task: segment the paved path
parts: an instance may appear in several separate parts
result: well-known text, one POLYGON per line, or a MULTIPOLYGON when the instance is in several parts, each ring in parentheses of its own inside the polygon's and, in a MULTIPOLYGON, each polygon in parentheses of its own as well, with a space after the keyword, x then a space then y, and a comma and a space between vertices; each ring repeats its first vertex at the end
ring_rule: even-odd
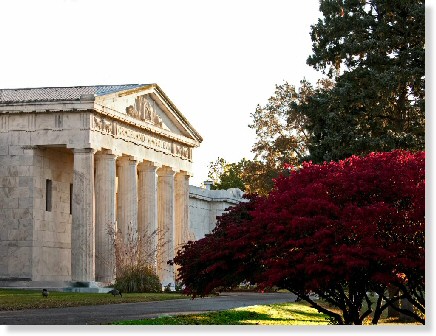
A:
POLYGON ((126 303, 106 305, 73 307, 63 308, 39 309, 35 309, 11 311, 0 311, 0 324, 5 325, 51 325, 96 324, 105 324, 116 321, 136 319, 151 318, 163 315, 171 315, 222 310, 253 305, 262 304, 289 302, 295 301, 295 295, 287 293, 234 293, 228 294, 224 293, 217 297, 199 298, 193 300, 187 299, 183 299, 142 303, 126 303))

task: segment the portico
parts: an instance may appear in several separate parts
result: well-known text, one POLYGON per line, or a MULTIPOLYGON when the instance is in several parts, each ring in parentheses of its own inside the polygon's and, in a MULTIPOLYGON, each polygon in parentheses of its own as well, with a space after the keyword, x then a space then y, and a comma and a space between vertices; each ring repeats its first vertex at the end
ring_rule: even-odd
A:
POLYGON ((112 282, 115 277, 115 258, 113 238, 110 232, 117 232, 126 246, 138 240, 144 245, 138 247, 144 250, 143 255, 148 258, 147 263, 155 269, 164 285, 171 283, 174 287, 174 268, 166 263, 173 258, 177 246, 186 242, 182 233, 188 227, 188 173, 184 171, 177 171, 170 167, 146 160, 138 161, 129 156, 109 154, 104 150, 94 153, 94 149, 74 149, 74 172, 73 176, 71 246, 71 280, 82 282, 112 282), (86 224, 95 222, 95 232, 92 225, 86 224))
POLYGON ((198 146, 203 139, 156 84, 146 85, 132 85, 0 90, 0 132, 1 148, 6 148, 3 158, 4 164, 0 197, 10 188, 18 204, 12 202, 9 208, 3 208, 1 214, 5 219, 0 236, 0 252, 8 256, 6 267, 1 270, 0 279, 25 279, 34 281, 111 282, 116 275, 113 234, 118 231, 124 243, 139 241, 149 264, 156 269, 163 286, 175 287, 175 270, 166 262, 174 257, 177 246, 187 241, 189 178, 192 173, 192 149, 198 146), (6 165, 6 158, 26 163, 28 168, 16 173, 6 165), (17 250, 11 247, 11 233, 15 234, 13 241, 22 247, 19 256, 17 250), (12 265, 13 258, 22 262, 23 266, 18 269, 12 265), (31 213, 24 226, 22 213, 26 210, 31 213), (25 177, 32 186, 24 185, 25 177), (13 183, 11 187, 6 187, 6 182, 13 183))

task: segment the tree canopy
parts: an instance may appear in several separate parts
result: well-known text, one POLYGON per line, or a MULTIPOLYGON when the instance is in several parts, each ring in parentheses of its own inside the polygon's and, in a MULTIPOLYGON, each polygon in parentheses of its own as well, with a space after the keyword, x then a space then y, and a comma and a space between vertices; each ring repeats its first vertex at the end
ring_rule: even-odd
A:
POLYGON ((185 284, 187 293, 194 295, 204 295, 221 286, 232 286, 244 281, 250 281, 262 287, 278 286, 293 292, 319 310, 329 315, 338 324, 360 324, 375 309, 373 323, 377 323, 381 311, 404 297, 415 306, 414 312, 403 308, 402 312, 424 323, 425 305, 424 284, 425 258, 425 157, 423 152, 414 153, 398 150, 385 153, 373 153, 363 157, 353 156, 345 160, 321 164, 304 163, 301 168, 288 167, 289 174, 278 178, 271 193, 265 197, 252 197, 249 202, 240 204, 219 218, 217 226, 211 234, 198 241, 187 243, 173 261, 179 265, 179 279, 185 284), (342 312, 338 314, 313 300, 314 293, 342 312), (394 297, 386 297, 385 293, 388 286, 398 287, 399 294, 394 297), (377 292, 379 298, 376 304, 372 304, 367 291, 377 292), (368 307, 364 309, 364 301, 368 307))
POLYGON ((211 189, 222 189, 226 190, 230 188, 238 188, 245 192, 246 188, 243 180, 242 175, 244 164, 246 160, 244 159, 237 163, 228 163, 224 158, 218 157, 216 161, 210 163, 209 167, 208 178, 212 180, 213 184, 211 189))
POLYGON ((308 64, 323 72, 335 81, 335 85, 329 90, 320 90, 310 97, 307 104, 301 106, 301 113, 310 119, 309 128, 312 138, 309 148, 311 161, 319 162, 342 159, 354 154, 366 154, 373 151, 386 151, 397 149, 423 150, 425 138, 425 12, 424 1, 412 0, 326 0, 320 2, 320 9, 324 17, 311 27, 311 37, 313 44, 313 54, 308 57, 308 64))
POLYGON ((248 126, 256 130, 256 140, 252 150, 256 158, 243 166, 239 176, 248 190, 266 194, 272 189, 273 181, 280 173, 285 163, 296 165, 308 160, 316 163, 347 158, 352 155, 363 155, 374 151, 381 152, 395 149, 424 150, 425 146, 425 10, 424 1, 416 0, 322 0, 319 7, 323 15, 311 28, 312 53, 308 58, 307 63, 325 74, 330 79, 323 79, 314 87, 304 79, 298 88, 286 82, 277 86, 274 93, 264 106, 259 105, 251 116, 253 122, 248 126))
POLYGON ((219 157, 216 161, 210 163, 208 177, 213 182, 212 189, 221 189, 238 188, 250 194, 256 193, 257 194, 266 195, 272 189, 274 179, 278 177, 280 170, 263 161, 257 160, 248 160, 244 158, 238 162, 230 163, 224 159, 219 157))

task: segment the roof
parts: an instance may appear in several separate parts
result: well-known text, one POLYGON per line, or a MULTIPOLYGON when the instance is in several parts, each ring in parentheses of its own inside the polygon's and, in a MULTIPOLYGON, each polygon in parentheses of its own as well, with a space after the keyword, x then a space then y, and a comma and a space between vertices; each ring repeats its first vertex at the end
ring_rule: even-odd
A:
POLYGON ((120 91, 129 90, 144 86, 149 84, 126 84, 124 85, 107 85, 85 86, 63 87, 53 87, 31 88, 5 89, 0 89, 0 103, 26 102, 51 101, 80 100, 81 95, 93 95, 98 96, 120 91))
POLYGON ((0 104, 8 104, 57 101, 80 101, 82 95, 87 95, 102 96, 112 93, 126 91, 128 93, 137 89, 149 88, 153 88, 163 101, 168 104, 170 108, 187 130, 197 141, 202 142, 203 138, 192 126, 189 122, 157 84, 126 84, 122 85, 106 85, 84 86, 62 87, 21 88, 13 89, 0 89, 0 104))

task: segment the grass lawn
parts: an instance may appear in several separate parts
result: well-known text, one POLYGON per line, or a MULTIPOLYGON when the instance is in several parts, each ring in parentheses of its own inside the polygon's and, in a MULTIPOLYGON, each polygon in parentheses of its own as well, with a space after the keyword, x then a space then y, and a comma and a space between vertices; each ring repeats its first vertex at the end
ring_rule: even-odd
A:
MULTIPOLYGON (((199 314, 195 314, 172 316, 163 316, 158 318, 118 322, 113 324, 126 325, 327 325, 329 322, 326 315, 320 313, 303 302, 289 303, 251 306, 222 311, 199 314)), ((122 298, 118 296, 114 297, 110 294, 102 293, 87 293, 51 292, 47 298, 42 297, 41 291, 30 290, 0 289, 0 310, 13 310, 70 307, 77 306, 156 301, 178 299, 190 299, 185 295, 174 293, 125 293, 122 298)), ((382 318, 378 324, 404 324, 395 319, 382 318)))
POLYGON ((151 319, 125 321, 113 323, 119 325, 327 325, 329 321, 325 318, 328 316, 319 313, 314 309, 302 303, 285 303, 283 304, 259 305, 203 314, 195 314, 172 316, 167 316, 151 319))
POLYGON ((186 295, 171 293, 124 293, 122 299, 119 295, 114 297, 110 294, 102 293, 81 293, 59 292, 51 291, 47 298, 42 297, 41 291, 30 290, 0 289, 0 310, 11 310, 51 308, 57 308, 77 306, 88 305, 97 305, 119 303, 126 303, 141 302, 156 301, 178 299, 188 299, 186 295))
MULTIPOLYGON (((303 326, 312 325, 316 325, 320 326, 329 324, 328 316, 318 312, 316 309, 312 308, 306 303, 302 302, 296 303, 288 303, 250 306, 223 311, 214 312, 199 314, 193 314, 170 316, 163 316, 156 318, 139 320, 121 321, 112 324, 121 325, 298 325, 303 326)), ((385 317, 380 319, 378 325, 413 325, 422 326, 422 324, 415 322, 403 323, 397 318, 387 318, 385 317)), ((369 325, 372 323, 369 317, 364 324, 369 325)))

